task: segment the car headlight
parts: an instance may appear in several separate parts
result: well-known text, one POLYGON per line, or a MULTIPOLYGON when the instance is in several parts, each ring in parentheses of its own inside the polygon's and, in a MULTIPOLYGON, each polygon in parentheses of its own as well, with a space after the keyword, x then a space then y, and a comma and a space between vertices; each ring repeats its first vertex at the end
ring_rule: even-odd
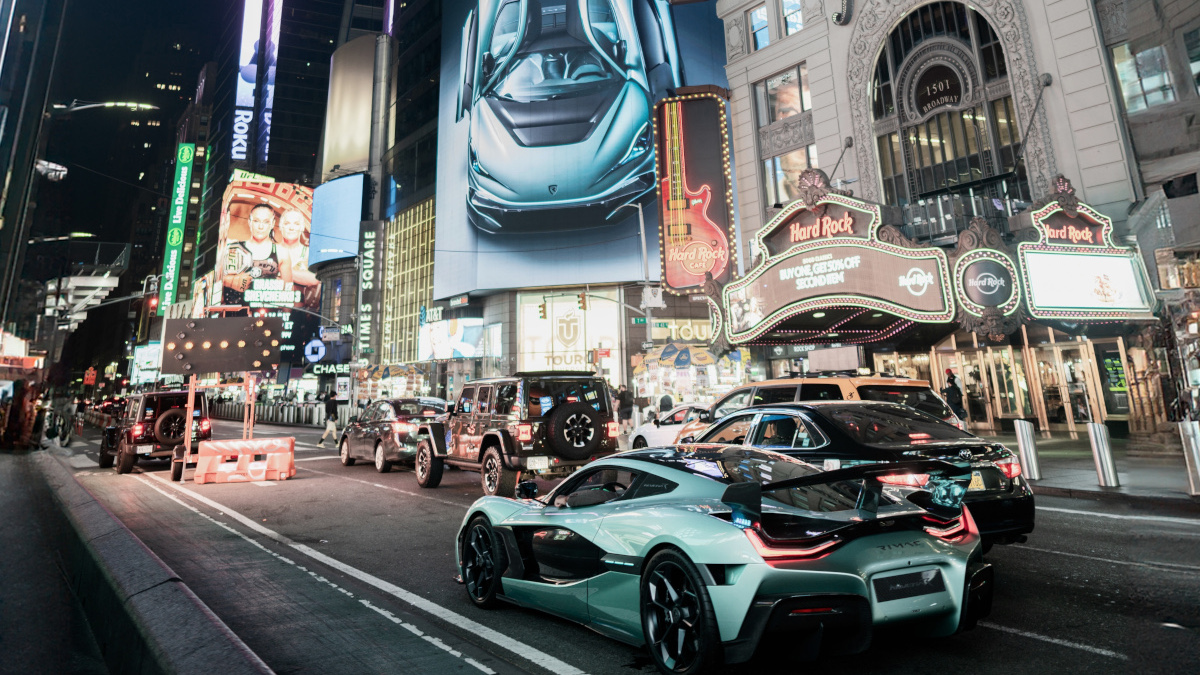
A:
POLYGON ((472 144, 469 148, 469 165, 474 173, 491 178, 491 176, 481 165, 478 160, 476 152, 472 144))
POLYGON ((652 139, 651 129, 648 122, 642 126, 624 155, 617 165, 622 165, 640 157, 650 150, 652 139))

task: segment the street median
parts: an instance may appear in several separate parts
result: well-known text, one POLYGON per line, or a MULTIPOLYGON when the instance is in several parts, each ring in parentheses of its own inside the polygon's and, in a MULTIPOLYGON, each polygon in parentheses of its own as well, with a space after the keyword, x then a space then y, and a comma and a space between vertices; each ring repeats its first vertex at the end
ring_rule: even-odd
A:
POLYGON ((219 619, 166 564, 73 477, 70 471, 48 452, 35 453, 35 460, 70 528, 64 528, 63 541, 58 542, 68 582, 78 598, 111 673, 220 673, 224 675, 261 674, 274 672, 219 619))

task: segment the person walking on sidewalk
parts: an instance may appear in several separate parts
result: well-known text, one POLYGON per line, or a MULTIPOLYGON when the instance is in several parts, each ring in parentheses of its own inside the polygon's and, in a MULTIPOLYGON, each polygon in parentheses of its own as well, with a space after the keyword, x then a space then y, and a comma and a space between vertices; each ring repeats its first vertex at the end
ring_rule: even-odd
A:
POLYGON ((967 412, 963 405, 963 397, 962 392, 957 383, 957 380, 951 369, 946 369, 946 385, 941 391, 943 397, 954 413, 961 420, 966 421, 967 417, 967 412))
POLYGON ((324 442, 326 437, 332 435, 336 444, 338 436, 337 426, 338 418, 338 402, 335 396, 330 395, 325 401, 326 421, 326 425, 325 430, 316 446, 320 448, 325 448, 324 442))
POLYGON ((626 385, 621 384, 616 397, 618 405, 618 413, 621 433, 628 433, 632 428, 632 411, 634 404, 634 397, 632 392, 627 389, 626 385))

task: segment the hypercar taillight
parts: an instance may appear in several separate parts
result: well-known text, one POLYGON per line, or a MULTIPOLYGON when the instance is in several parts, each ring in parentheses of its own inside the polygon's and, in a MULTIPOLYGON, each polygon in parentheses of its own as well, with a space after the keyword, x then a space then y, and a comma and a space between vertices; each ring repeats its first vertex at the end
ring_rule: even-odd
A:
POLYGON ((949 542, 956 543, 960 541, 969 534, 978 534, 977 529, 968 508, 964 505, 961 513, 958 517, 948 520, 939 519, 929 515, 922 516, 925 520, 933 524, 924 526, 924 532, 949 542))
POLYGON ((1010 456, 1009 457, 995 461, 995 465, 1001 470, 1008 479, 1013 479, 1021 474, 1021 466, 1016 456, 1010 456))
POLYGON ((743 530, 758 554, 770 565, 816 559, 822 557, 840 543, 839 539, 833 538, 807 548, 773 546, 764 541, 755 529, 751 527, 743 530))

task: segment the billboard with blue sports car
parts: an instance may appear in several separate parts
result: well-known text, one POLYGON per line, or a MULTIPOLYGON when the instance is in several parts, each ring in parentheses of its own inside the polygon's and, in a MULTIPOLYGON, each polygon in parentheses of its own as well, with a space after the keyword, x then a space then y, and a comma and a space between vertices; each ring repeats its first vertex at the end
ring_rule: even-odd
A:
POLYGON ((658 216, 654 207, 655 159, 652 116, 655 103, 684 85, 726 85, 723 27, 715 13, 715 0, 678 6, 663 0, 448 0, 443 9, 441 104, 439 114, 437 235, 434 294, 440 298, 477 290, 626 281, 642 277, 637 208, 642 205, 650 250, 657 248, 658 216))

